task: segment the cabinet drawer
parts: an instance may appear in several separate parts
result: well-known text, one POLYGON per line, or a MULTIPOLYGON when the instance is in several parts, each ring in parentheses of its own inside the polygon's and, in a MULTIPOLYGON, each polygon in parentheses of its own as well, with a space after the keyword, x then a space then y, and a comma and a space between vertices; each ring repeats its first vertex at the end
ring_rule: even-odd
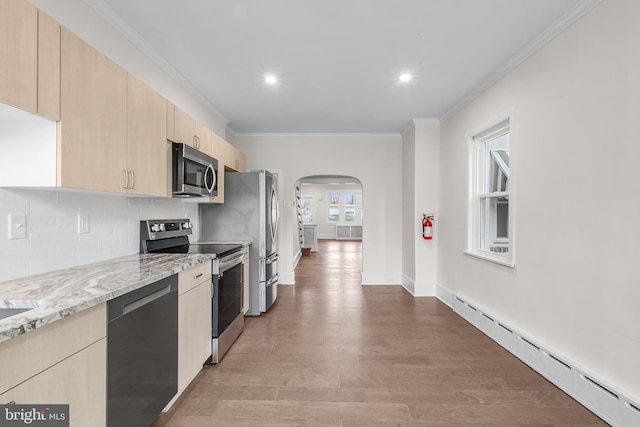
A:
POLYGON ((0 405, 13 401, 19 404, 68 404, 70 413, 69 427, 101 427, 105 425, 106 415, 106 337, 67 358, 17 386, 4 394, 0 394, 0 405))
POLYGON ((178 280, 178 294, 181 295, 187 292, 203 282, 210 282, 211 280, 212 271, 211 262, 207 262, 179 273, 178 280))
POLYGON ((0 344, 0 366, 2 366, 2 375, 0 375, 0 393, 1 393, 32 377, 73 354, 106 337, 106 303, 101 304, 22 335, 0 344))

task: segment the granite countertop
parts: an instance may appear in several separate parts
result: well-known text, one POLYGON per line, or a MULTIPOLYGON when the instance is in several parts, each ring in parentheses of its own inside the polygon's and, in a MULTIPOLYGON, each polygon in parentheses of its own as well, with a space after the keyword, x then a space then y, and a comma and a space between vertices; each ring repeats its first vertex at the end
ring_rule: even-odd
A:
POLYGON ((15 307, 26 301, 35 303, 36 308, 0 320, 0 343, 74 314, 202 263, 211 261, 213 255, 203 254, 137 254, 21 278, 0 283, 0 307, 15 307))

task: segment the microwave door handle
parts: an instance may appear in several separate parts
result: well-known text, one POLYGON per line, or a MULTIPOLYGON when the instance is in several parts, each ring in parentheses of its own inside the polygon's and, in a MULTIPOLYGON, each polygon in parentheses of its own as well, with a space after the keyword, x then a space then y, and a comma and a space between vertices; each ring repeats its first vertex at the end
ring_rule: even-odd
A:
POLYGON ((212 165, 208 165, 205 172, 204 177, 204 183, 206 188, 209 193, 212 193, 213 189, 215 186, 215 181, 216 179, 214 171, 212 165), (209 185, 208 187, 208 182, 207 177, 208 173, 211 173, 213 178, 213 184, 210 189, 209 185))
POLYGON ((210 169, 211 167, 213 181, 211 189, 211 193, 215 187, 216 189, 217 179, 217 175, 215 170, 212 165, 209 165, 210 169))

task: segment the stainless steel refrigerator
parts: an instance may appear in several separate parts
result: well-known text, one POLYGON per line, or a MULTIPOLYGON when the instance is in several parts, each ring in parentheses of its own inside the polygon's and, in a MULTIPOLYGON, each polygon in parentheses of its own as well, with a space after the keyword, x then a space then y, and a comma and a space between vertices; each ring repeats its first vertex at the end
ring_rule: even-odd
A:
POLYGON ((278 270, 278 233, 279 211, 277 192, 277 175, 264 170, 243 173, 233 172, 225 172, 224 204, 200 204, 200 241, 251 241, 250 251, 249 286, 249 307, 246 315, 259 315, 268 310, 277 298, 278 270))

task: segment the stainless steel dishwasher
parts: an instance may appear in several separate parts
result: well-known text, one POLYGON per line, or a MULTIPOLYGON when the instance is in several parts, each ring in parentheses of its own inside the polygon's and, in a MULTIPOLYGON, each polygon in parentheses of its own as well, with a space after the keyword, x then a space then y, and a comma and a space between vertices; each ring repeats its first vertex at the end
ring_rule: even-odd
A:
POLYGON ((116 298, 108 302, 107 345, 107 427, 134 427, 149 426, 161 411, 177 392, 178 344, 177 330, 178 322, 177 274, 116 298))

